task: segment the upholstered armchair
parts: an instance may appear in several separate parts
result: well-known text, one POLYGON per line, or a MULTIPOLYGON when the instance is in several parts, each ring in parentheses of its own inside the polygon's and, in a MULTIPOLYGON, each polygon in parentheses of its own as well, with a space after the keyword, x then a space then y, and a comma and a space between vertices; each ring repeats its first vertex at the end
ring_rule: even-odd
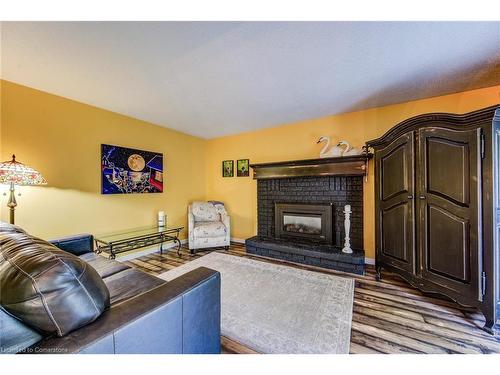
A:
POLYGON ((222 202, 203 202, 197 201, 190 204, 188 210, 188 221, 189 249, 193 255, 197 249, 216 247, 224 247, 228 250, 230 243, 230 219, 222 202))

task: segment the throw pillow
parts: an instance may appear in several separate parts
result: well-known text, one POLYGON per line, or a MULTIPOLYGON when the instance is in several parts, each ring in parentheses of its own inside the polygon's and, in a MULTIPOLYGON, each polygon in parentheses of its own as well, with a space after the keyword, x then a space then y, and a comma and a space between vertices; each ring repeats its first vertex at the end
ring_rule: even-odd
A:
POLYGON ((92 322, 100 316, 103 311, 109 307, 109 291, 95 269, 78 257, 59 249, 47 242, 22 232, 8 231, 0 231, 0 300, 0 304, 4 309, 27 325, 45 334, 50 334, 54 333, 58 336, 63 336, 72 331, 92 322))

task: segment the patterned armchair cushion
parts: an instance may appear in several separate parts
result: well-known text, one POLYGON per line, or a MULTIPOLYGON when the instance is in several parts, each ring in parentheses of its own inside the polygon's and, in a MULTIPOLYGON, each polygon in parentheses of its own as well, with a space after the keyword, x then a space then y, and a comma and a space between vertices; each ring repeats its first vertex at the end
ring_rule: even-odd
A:
POLYGON ((195 223, 194 230, 194 237, 199 238, 205 238, 222 237, 227 235, 227 229, 223 223, 219 221, 220 222, 199 222, 195 223))
POLYGON ((227 211, 226 210, 224 204, 220 203, 214 203, 214 206, 218 214, 223 215, 227 215, 227 211))
POLYGON ((196 222, 201 221, 220 221, 220 216, 218 211, 216 207, 212 203, 208 202, 193 202, 191 207, 192 213, 196 222))

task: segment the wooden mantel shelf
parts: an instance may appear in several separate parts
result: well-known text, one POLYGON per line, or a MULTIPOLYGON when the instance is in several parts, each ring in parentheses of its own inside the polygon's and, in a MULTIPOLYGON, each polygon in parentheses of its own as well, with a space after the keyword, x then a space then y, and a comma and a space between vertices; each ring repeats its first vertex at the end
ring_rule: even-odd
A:
POLYGON ((373 154, 369 153, 356 156, 336 157, 330 158, 310 159, 289 161, 253 164, 249 165, 254 170, 253 179, 272 179, 296 177, 315 176, 366 176, 368 171, 368 160, 372 158, 373 154))

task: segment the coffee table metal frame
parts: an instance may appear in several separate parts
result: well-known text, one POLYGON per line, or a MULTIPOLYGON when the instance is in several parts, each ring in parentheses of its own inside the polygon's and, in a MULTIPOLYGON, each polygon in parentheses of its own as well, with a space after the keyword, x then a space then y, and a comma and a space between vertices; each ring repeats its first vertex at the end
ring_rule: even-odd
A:
MULTIPOLYGON (((163 243, 171 241, 177 244, 177 255, 180 256, 181 243, 179 239, 180 231, 184 229, 183 227, 165 227, 164 229, 159 227, 150 227, 151 233, 147 233, 138 235, 133 235, 139 230, 131 230, 129 238, 126 231, 119 234, 127 237, 116 240, 106 240, 96 237, 94 238, 96 250, 94 251, 98 253, 104 252, 109 253, 109 259, 115 259, 117 254, 133 250, 144 247, 160 244, 160 253, 163 254, 163 243)), ((143 230, 148 230, 148 228, 143 228, 143 230)))

